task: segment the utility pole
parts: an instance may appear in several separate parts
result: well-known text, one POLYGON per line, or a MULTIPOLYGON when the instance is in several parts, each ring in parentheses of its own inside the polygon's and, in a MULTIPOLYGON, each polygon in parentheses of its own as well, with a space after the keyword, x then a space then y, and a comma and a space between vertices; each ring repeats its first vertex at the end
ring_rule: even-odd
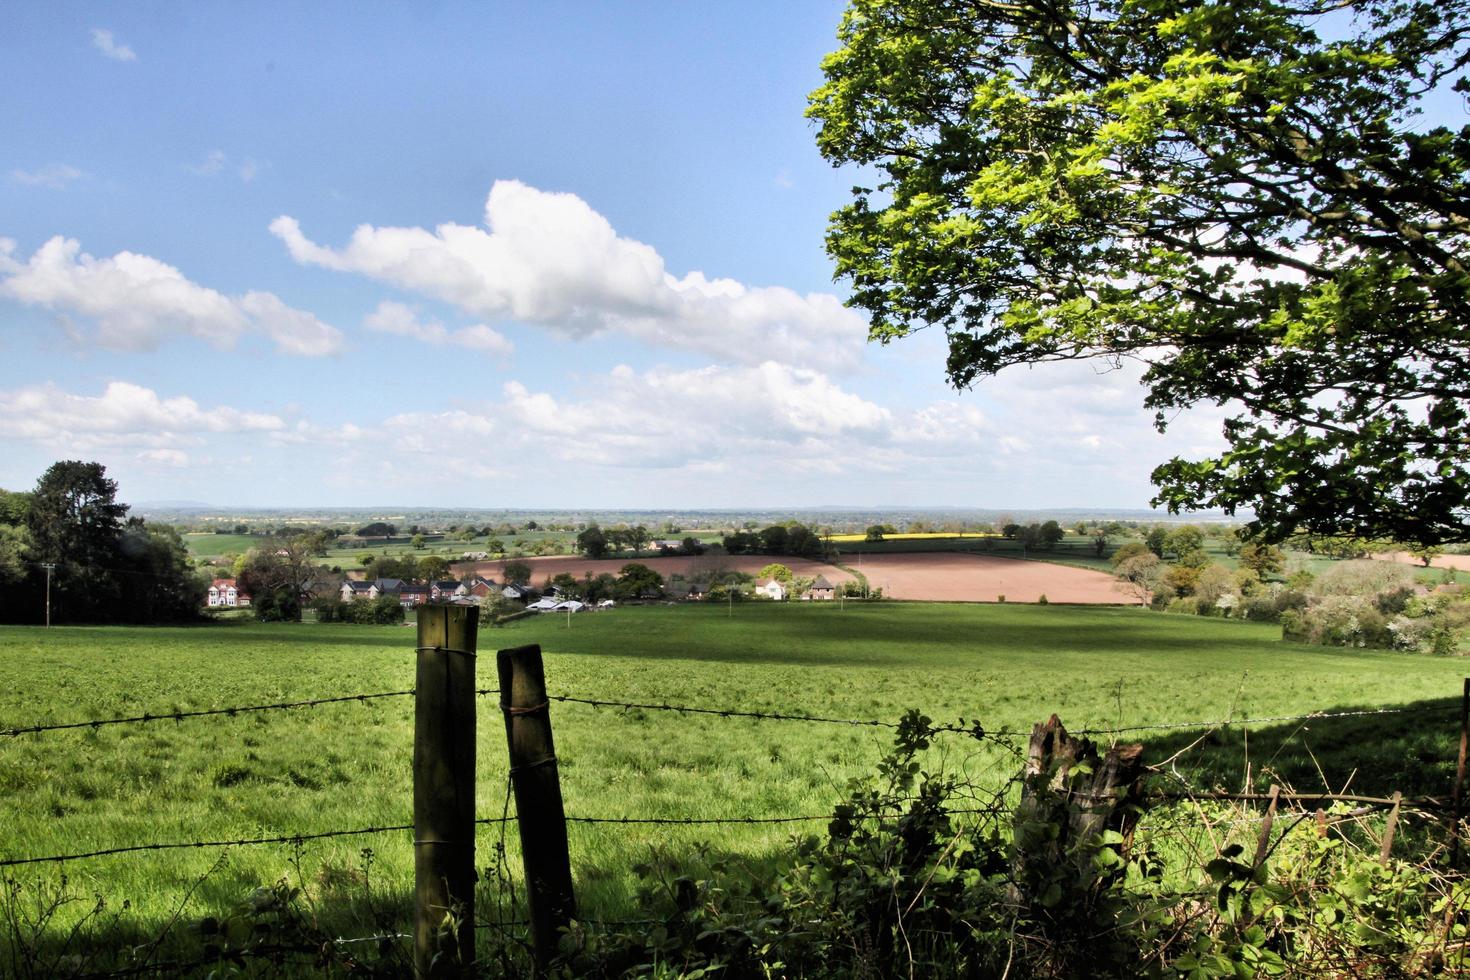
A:
POLYGON ((42 566, 46 573, 45 606, 45 625, 47 629, 51 626, 50 604, 51 578, 52 572, 56 566, 52 563, 43 563, 42 566))

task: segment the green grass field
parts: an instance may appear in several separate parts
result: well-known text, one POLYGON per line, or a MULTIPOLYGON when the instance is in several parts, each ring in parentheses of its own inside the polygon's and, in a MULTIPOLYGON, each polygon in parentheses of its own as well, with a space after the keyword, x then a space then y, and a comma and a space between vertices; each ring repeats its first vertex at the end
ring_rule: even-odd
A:
MULTIPOLYGON (((494 686, 494 649, 535 642, 544 646, 552 694, 892 720, 914 706, 938 720, 981 719, 987 727, 1025 730, 1054 711, 1072 728, 1257 717, 1369 706, 1412 706, 1413 714, 1258 725, 1248 736, 1217 734, 1181 759, 1179 767, 1231 788, 1240 787, 1248 758, 1256 786, 1278 778, 1304 790, 1349 785, 1356 792, 1444 793, 1453 767, 1461 661, 1376 652, 1316 649, 1281 642, 1276 627, 1114 608, 897 604, 752 604, 734 607, 646 607, 579 616, 535 618, 481 633, 480 684, 494 686)), ((397 700, 29 735, 0 740, 0 858, 76 852, 150 842, 237 839, 409 822, 412 700, 397 700)), ((15 680, 0 696, 0 727, 401 689, 413 685, 414 631, 403 627, 232 624, 180 629, 0 628, 0 669, 15 680)), ((587 816, 765 816, 827 813, 852 778, 868 772, 886 744, 882 730, 554 705, 552 711, 568 814, 587 816)), ((290 845, 148 852, 71 863, 6 868, 27 902, 66 879, 87 902, 65 908, 49 928, 57 936, 99 895, 132 907, 98 942, 144 941, 178 914, 184 923, 231 908, 259 884, 286 878, 305 886, 324 925, 346 936, 407 924, 413 870, 409 833, 306 842, 295 865, 290 845), (366 881, 361 850, 374 852, 366 881)), ((700 840, 750 863, 770 860, 787 846, 793 827, 571 826, 572 859, 584 915, 615 917, 629 908, 633 865, 655 853, 687 855, 700 840)), ((498 816, 505 801, 505 749, 500 715, 486 698, 479 718, 479 814, 498 816)), ((1013 764, 1001 751, 951 736, 936 757, 982 781, 1000 778, 1013 764)), ((1164 758, 1198 738, 1198 732, 1145 732, 1151 758, 1164 758)), ((486 827, 478 844, 483 865, 500 832, 486 827)), ((507 837, 511 867, 519 868, 513 830, 507 837)))
POLYGON ((201 533, 191 533, 184 535, 185 543, 191 555, 200 558, 212 558, 227 554, 241 554, 253 547, 258 546, 264 539, 250 535, 201 533))

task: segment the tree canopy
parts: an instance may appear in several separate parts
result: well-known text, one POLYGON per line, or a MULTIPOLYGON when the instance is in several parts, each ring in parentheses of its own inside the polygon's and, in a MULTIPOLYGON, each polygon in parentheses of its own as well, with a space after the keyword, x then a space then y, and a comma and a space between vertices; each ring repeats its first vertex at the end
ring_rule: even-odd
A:
POLYGON ((1172 509, 1253 508, 1252 534, 1272 541, 1299 531, 1435 543, 1470 541, 1470 427, 1465 402, 1470 371, 1470 279, 1465 252, 1470 226, 1470 126, 1440 124, 1469 86, 1470 0, 1223 0, 1213 3, 1172 0, 852 0, 810 105, 823 155, 875 177, 833 216, 827 247, 880 342, 932 325, 947 331, 951 383, 963 388, 1010 366, 1081 358, 1134 359, 1144 364, 1145 401, 1161 430, 1182 409, 1207 402, 1226 407, 1226 450, 1215 458, 1168 460, 1154 470, 1156 502, 1172 509))
POLYGON ((116 485, 99 462, 60 461, 48 468, 29 495, 0 491, 0 583, 0 622, 36 622, 44 617, 48 602, 45 565, 51 565, 49 604, 53 622, 149 623, 182 621, 198 617, 208 582, 193 570, 183 540, 174 529, 127 517, 128 507, 116 501, 116 485))

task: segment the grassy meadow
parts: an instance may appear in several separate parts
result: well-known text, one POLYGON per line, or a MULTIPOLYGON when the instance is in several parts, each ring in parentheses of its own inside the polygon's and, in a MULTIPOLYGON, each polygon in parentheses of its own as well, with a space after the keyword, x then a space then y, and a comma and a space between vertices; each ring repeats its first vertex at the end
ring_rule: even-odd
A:
MULTIPOLYGON (((1269 716, 1369 706, 1411 706, 1413 714, 1259 725, 1212 736, 1178 762, 1205 782, 1240 788, 1248 761, 1255 786, 1279 779, 1303 789, 1443 794, 1453 769, 1461 660, 1283 644, 1275 626, 1113 608, 915 604, 636 607, 576 617, 544 616, 481 632, 480 687, 495 686, 494 649, 540 642, 552 694, 892 720, 912 706, 938 720, 981 719, 988 728, 1025 730, 1054 711, 1072 728, 1269 716)), ((154 842, 248 838, 411 822, 412 698, 0 738, 0 860, 154 842)), ((406 689, 413 685, 413 628, 235 623, 192 628, 0 628, 0 669, 15 681, 0 693, 0 727, 406 689)), ((868 773, 886 744, 883 730, 819 724, 757 721, 557 703, 552 708, 567 813, 580 816, 729 817, 828 813, 850 779, 868 773)), ((412 835, 399 832, 286 845, 159 851, 5 869, 26 904, 65 886, 87 900, 65 908, 46 929, 58 937, 100 896, 132 906, 97 942, 141 942, 169 925, 227 912, 259 885, 285 878, 304 887, 323 925, 347 937, 406 927, 411 915, 412 835)), ((820 823, 766 827, 570 826, 572 858, 583 915, 615 918, 629 911, 634 865, 656 853, 687 856, 700 841, 751 863, 774 859, 797 831, 821 832, 820 823)), ((498 817, 506 800, 502 718, 486 697, 479 718, 479 814, 498 817)), ((976 781, 999 780, 1015 763, 1005 752, 948 736, 932 761, 967 771, 976 781)), ((1199 732, 1143 732, 1152 759, 1186 748, 1199 732)), ((478 860, 488 866, 501 833, 482 826, 478 860)), ((511 869, 520 871, 513 829, 505 837, 511 869)), ((482 873, 482 909, 490 905, 493 874, 482 873)))

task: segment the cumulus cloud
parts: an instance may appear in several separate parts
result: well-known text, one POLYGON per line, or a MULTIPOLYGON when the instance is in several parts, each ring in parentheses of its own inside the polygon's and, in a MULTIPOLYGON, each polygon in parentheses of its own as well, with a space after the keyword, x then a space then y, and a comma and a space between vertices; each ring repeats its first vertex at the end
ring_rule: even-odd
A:
POLYGON ((11 170, 9 175, 12 182, 26 186, 54 189, 63 189, 73 182, 85 176, 84 171, 70 164, 55 162, 31 171, 16 169, 11 170))
POLYGON ((314 357, 341 350, 342 332, 307 313, 290 307, 271 293, 253 291, 234 298, 190 281, 176 268, 151 257, 125 251, 108 258, 97 258, 82 252, 77 241, 56 236, 44 244, 24 264, 14 258, 14 242, 0 239, 0 295, 49 310, 91 318, 97 325, 96 342, 109 349, 150 350, 172 335, 185 334, 201 338, 220 348, 232 348, 241 335, 256 333, 269 337, 283 352, 314 357))
POLYGON ((277 415, 240 410, 225 405, 206 409, 187 396, 163 398, 153 389, 117 380, 108 384, 100 395, 81 395, 67 392, 50 383, 0 391, 0 437, 28 441, 62 453, 103 448, 136 447, 158 451, 141 458, 178 463, 187 459, 176 448, 200 443, 206 434, 267 433, 283 430, 287 423, 277 415))
POLYGON ((514 348, 512 342, 495 330, 482 324, 451 330, 435 320, 421 321, 410 306, 392 301, 382 301, 376 310, 364 319, 364 326, 373 331, 410 338, 434 346, 448 346, 465 348, 501 358, 509 357, 514 348))
POLYGON ((132 48, 117 41, 110 29, 94 28, 91 32, 93 46, 106 57, 110 59, 125 62, 132 62, 137 60, 137 56, 132 48))
POLYGON ((575 194, 545 192, 516 181, 496 181, 487 198, 483 228, 447 223, 433 229, 359 226, 345 246, 336 250, 309 240, 294 217, 280 216, 269 226, 299 263, 359 274, 450 303, 474 316, 521 321, 576 339, 604 333, 622 334, 659 347, 700 352, 729 362, 758 364, 765 360, 837 370, 852 368, 860 358, 866 335, 866 322, 829 293, 800 294, 782 287, 758 287, 693 271, 679 278, 668 272, 659 253, 647 244, 618 235, 609 222, 575 194))

